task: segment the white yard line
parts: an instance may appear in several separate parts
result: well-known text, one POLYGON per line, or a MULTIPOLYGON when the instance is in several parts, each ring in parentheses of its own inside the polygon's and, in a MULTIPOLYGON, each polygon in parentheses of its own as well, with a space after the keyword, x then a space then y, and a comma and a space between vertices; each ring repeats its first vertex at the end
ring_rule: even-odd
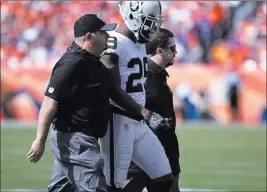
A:
MULTIPOLYGON (((180 188, 181 192, 224 192, 222 191, 226 192, 228 190, 222 190, 206 189, 202 189, 186 188, 181 188, 181 190, 180 188)), ((38 190, 22 189, 11 189, 9 190, 1 190, 1 192, 45 192, 45 190, 38 190)), ((145 189, 143 192, 147 192, 145 189)))

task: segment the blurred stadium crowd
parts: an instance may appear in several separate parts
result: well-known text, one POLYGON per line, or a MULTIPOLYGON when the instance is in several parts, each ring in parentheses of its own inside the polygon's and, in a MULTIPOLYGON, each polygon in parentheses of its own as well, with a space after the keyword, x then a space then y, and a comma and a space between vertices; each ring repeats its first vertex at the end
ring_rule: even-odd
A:
MULTIPOLYGON (((177 63, 195 63, 199 62, 225 64, 240 65, 249 60, 253 61, 266 70, 266 2, 254 1, 256 2, 226 1, 183 1, 163 2, 164 18, 163 26, 172 30, 175 34, 177 42, 178 54, 176 59, 177 63)), ((83 13, 93 12, 98 14, 106 21, 120 22, 120 17, 118 12, 117 1, 9 1, 1 3, 1 53, 2 63, 12 67, 18 66, 14 63, 20 63, 27 66, 36 65, 48 65, 61 55, 73 39, 73 22, 83 13)))
MULTIPOLYGON (((245 66, 259 69, 266 72, 266 1, 162 1, 163 15, 163 26, 174 32, 178 52, 176 58, 175 65, 181 67, 190 64, 196 66, 200 63, 209 66, 222 66, 230 71, 227 75, 229 98, 231 104, 232 90, 235 95, 240 85, 240 78, 236 72, 240 67, 245 66)), ((1 67, 12 70, 23 68, 29 69, 38 68, 47 68, 51 69, 67 47, 73 40, 73 25, 76 19, 85 13, 96 13, 107 22, 115 22, 120 23, 121 17, 118 11, 118 1, 1 1, 1 67)), ((194 102, 189 99, 183 101, 183 105, 188 102, 188 105, 199 109, 202 113, 203 118, 210 118, 208 98, 206 91, 193 93, 194 102)), ((180 100, 185 91, 190 88, 185 82, 173 88, 175 94, 180 100)), ((11 117, 4 102, 11 99, 1 99, 1 109, 6 115, 11 117)), ((179 101, 175 101, 177 107, 177 111, 185 114, 185 110, 181 108, 179 101)), ((237 106, 232 106, 234 112, 237 106)), ((39 107, 40 102, 37 98, 37 102, 39 107)), ((182 117, 186 119, 186 114, 182 117)))

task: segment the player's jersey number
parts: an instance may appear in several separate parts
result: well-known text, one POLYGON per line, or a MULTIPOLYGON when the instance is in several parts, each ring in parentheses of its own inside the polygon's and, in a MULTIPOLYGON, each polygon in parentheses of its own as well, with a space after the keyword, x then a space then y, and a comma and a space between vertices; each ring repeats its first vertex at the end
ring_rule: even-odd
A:
POLYGON ((126 92, 129 93, 143 92, 143 87, 141 83, 136 83, 138 84, 134 86, 133 84, 134 80, 138 80, 144 77, 146 77, 147 67, 147 59, 148 58, 144 57, 142 62, 140 58, 134 58, 130 60, 128 64, 128 68, 134 68, 135 65, 138 65, 139 67, 139 72, 137 73, 132 73, 131 76, 130 74, 126 83, 126 92))

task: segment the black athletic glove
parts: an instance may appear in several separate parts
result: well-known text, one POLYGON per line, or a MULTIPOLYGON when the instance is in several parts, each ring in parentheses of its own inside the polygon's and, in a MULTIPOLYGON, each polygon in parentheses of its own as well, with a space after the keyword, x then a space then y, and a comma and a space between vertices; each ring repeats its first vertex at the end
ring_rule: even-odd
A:
POLYGON ((149 114, 144 120, 148 126, 152 129, 152 131, 156 132, 160 129, 164 128, 165 129, 169 129, 170 127, 169 123, 170 119, 166 118, 164 118, 158 114, 154 112, 150 112, 149 114))

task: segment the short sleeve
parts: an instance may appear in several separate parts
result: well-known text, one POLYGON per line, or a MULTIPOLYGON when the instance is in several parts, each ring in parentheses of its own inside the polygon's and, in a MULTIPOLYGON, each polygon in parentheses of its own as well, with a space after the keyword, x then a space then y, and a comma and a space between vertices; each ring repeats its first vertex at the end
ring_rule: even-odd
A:
POLYGON ((118 33, 112 32, 109 33, 110 36, 107 41, 107 48, 103 53, 103 55, 107 55, 107 54, 111 55, 113 54, 117 55, 120 59, 123 57, 122 52, 122 48, 121 50, 122 44, 121 46, 120 38, 118 38, 118 33))
POLYGON ((77 82, 78 72, 78 63, 80 62, 75 62, 70 60, 64 59, 62 59, 58 61, 58 62, 55 66, 52 72, 49 83, 46 90, 44 95, 52 99, 57 102, 63 97, 65 96, 72 91, 77 82))

